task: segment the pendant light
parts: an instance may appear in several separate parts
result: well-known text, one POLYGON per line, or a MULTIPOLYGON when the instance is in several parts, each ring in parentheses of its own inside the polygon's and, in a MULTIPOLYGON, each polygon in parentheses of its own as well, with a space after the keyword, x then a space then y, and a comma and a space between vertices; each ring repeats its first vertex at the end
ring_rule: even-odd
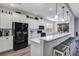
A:
POLYGON ((68 13, 70 12, 66 11, 67 15, 67 18, 66 23, 68 23, 68 13))
POLYGON ((65 9, 64 5, 62 8, 63 10, 63 17, 62 21, 66 21, 64 19, 64 7, 65 9))
POLYGON ((58 15, 57 10, 58 6, 56 2, 56 12, 55 19, 58 19, 58 15))

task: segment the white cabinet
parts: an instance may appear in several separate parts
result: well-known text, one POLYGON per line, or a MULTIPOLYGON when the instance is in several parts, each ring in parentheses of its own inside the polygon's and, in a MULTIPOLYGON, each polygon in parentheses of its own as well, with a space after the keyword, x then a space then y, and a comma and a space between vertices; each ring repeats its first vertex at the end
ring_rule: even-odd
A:
POLYGON ((13 37, 11 36, 4 38, 4 49, 7 50, 13 49, 13 37))
POLYGON ((28 18, 29 27, 32 29, 37 29, 38 27, 38 23, 39 25, 38 20, 30 19, 29 20, 28 18))
POLYGON ((7 23, 6 25, 7 22, 6 19, 7 21, 7 14, 3 13, 1 13, 0 16, 1 16, 0 19, 1 23, 0 21, 1 25, 0 23, 0 28, 6 28, 7 23))
POLYGON ((13 15, 8 15, 9 19, 7 21, 7 28, 12 28, 12 25, 13 15))
POLYGON ((2 37, 0 37, 0 51, 1 53, 4 49, 3 44, 4 42, 2 37))
POLYGON ((21 19, 20 17, 20 21, 23 23, 26 23, 26 16, 24 15, 20 15, 21 19))
POLYGON ((0 37, 0 52, 6 51, 12 49, 13 49, 13 37, 11 36, 7 37, 0 37))
POLYGON ((11 22, 20 22, 20 20, 19 17, 20 19, 19 14, 15 13, 13 13, 13 14, 13 21, 11 22))
POLYGON ((14 13, 13 14, 13 22, 18 22, 25 23, 26 21, 26 16, 22 14, 14 13))
POLYGON ((0 28, 12 28, 12 15, 7 14, 3 13, 0 13, 0 28))
POLYGON ((46 22, 44 20, 40 20, 28 19, 28 21, 30 28, 35 29, 37 29, 39 26, 40 25, 46 26, 46 22))

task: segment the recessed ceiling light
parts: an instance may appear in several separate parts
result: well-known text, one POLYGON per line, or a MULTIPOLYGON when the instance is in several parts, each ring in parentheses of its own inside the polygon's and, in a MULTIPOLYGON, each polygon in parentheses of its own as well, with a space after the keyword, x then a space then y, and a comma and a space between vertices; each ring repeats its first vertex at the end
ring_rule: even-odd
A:
POLYGON ((52 8, 49 8, 49 11, 52 11, 52 8))
POLYGON ((10 4, 10 6, 14 6, 14 4, 10 4))
POLYGON ((39 13, 35 12, 35 16, 36 15, 39 13))

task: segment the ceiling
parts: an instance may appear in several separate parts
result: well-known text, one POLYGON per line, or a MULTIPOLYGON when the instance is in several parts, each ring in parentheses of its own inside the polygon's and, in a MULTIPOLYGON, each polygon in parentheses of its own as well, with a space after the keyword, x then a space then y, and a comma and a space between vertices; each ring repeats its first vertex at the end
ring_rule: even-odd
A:
POLYGON ((76 18, 79 18, 79 3, 69 3, 69 5, 76 18))
MULTIPOLYGON (((56 3, 14 3, 14 5, 12 7, 10 3, 2 3, 2 4, 0 4, 0 6, 4 6, 9 8, 12 8, 12 9, 19 9, 24 11, 26 11, 32 14, 31 14, 38 15, 38 16, 41 16, 41 17, 46 18, 46 17, 51 17, 51 18, 54 18, 56 14, 56 3)), ((68 8, 65 5, 64 3, 59 3, 57 4, 58 8, 57 7, 58 15, 60 17, 61 20, 63 18, 62 16, 63 16, 63 12, 62 12, 62 6, 65 6, 65 18, 67 18, 67 14, 66 11, 68 11, 68 8)), ((73 9, 73 7, 75 7, 74 4, 69 4, 73 12, 75 12, 75 15, 78 15, 77 11, 76 12, 74 10, 76 10, 76 8, 73 9)), ((78 6, 77 7, 78 7, 78 6)), ((79 8, 78 9, 79 9, 79 8)))

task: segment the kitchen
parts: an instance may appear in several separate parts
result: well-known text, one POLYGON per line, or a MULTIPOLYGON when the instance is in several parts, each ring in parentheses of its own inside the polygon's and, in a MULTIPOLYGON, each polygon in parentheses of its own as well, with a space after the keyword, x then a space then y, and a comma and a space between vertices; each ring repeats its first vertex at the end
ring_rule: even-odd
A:
MULTIPOLYGON (((29 51, 30 49, 30 55, 33 56, 50 56, 57 55, 52 51, 54 51, 53 49, 70 38, 71 39, 71 37, 75 37, 76 36, 75 33, 75 18, 71 11, 70 10, 67 6, 67 4, 63 3, 40 3, 36 4, 30 3, 29 4, 27 3, 21 4, 23 3, 11 3, 13 4, 7 3, 2 3, 4 4, 0 4, 0 51, 4 56, 3 52, 5 53, 7 51, 18 51, 18 50, 26 48, 27 50, 28 46, 30 46, 29 51), (55 18, 55 19, 52 18, 56 17, 55 18), (54 11, 53 9, 54 7, 54 11), (30 12, 27 12, 28 11, 30 12)), ((72 46, 74 46, 73 49, 73 51, 71 51, 71 54, 66 54, 68 55, 67 56, 71 56, 75 54, 75 46, 73 45, 76 45, 75 40, 77 38, 72 38, 73 39, 72 46)), ((66 56, 66 55, 63 55, 63 51, 61 54, 64 56, 66 56)), ((69 44, 68 48, 70 46, 69 44)), ((67 53, 69 53, 68 51, 67 53)), ((58 55, 59 57, 59 54, 58 55)))

